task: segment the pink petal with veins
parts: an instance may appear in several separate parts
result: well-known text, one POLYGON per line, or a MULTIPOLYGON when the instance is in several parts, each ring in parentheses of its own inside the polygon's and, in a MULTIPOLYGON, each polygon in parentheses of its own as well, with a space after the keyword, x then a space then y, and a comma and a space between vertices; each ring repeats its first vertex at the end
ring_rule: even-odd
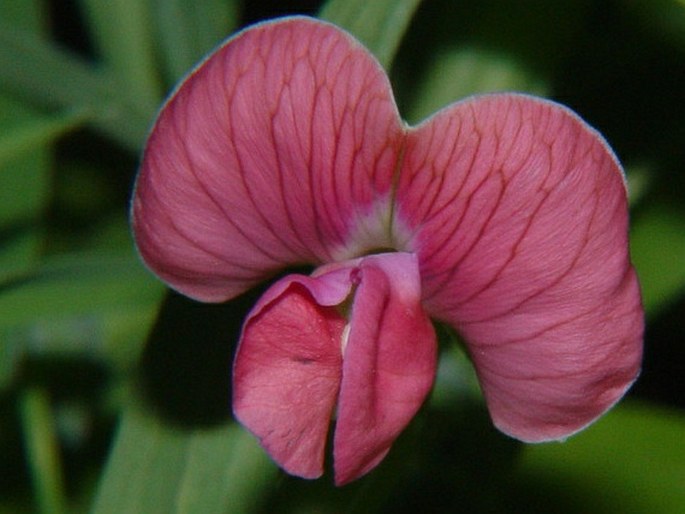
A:
POLYGON ((393 176, 404 132, 385 73, 372 55, 350 36, 331 25, 306 18, 289 18, 255 26, 228 40, 185 80, 162 110, 147 143, 133 201, 133 227, 139 251, 150 268, 174 288, 191 297, 205 301, 219 301, 235 296, 285 265, 306 262, 321 263, 358 250, 351 238, 373 238, 381 229, 371 224, 366 233, 358 234, 358 223, 388 204, 393 176))
POLYGON ((235 360, 233 380, 233 408, 237 419, 252 432, 277 463, 289 473, 308 478, 318 477, 322 473, 326 438, 334 406, 339 403, 334 440, 336 483, 342 485, 368 472, 381 461, 396 438, 420 408, 432 386, 436 370, 437 348, 432 324, 420 305, 421 293, 417 258, 412 254, 394 253, 373 256, 323 267, 312 277, 291 275, 274 284, 260 300, 246 321, 235 360), (351 297, 351 317, 345 329, 346 321, 334 306, 340 306, 351 297))
POLYGON ((493 419, 500 429, 527 442, 562 438, 589 424, 619 399, 638 375, 642 348, 643 317, 637 281, 629 260, 627 237, 628 213, 624 177, 616 159, 599 135, 568 110, 553 103, 520 95, 489 95, 454 104, 414 130, 409 135, 397 197, 397 215, 416 230, 408 248, 419 255, 425 307, 430 314, 453 325, 464 336, 477 369, 493 419))
POLYGON ((305 477, 321 474, 326 433, 339 390, 339 411, 334 444, 336 481, 343 484, 374 468, 423 401, 435 373, 435 339, 427 314, 452 325, 465 337, 496 426, 526 442, 562 438, 589 424, 622 396, 639 372, 642 348, 643 316, 637 280, 628 256, 626 189, 619 163, 601 137, 570 111, 552 102, 510 93, 477 97, 448 107, 416 128, 406 128, 399 118, 387 78, 376 60, 353 38, 330 24, 304 18, 288 18, 251 27, 229 40, 188 77, 162 110, 150 137, 136 185, 132 213, 136 243, 147 265, 171 286, 196 299, 218 302, 236 295, 288 264, 304 263, 324 264, 310 277, 292 276, 275 283, 260 301, 246 322, 235 366, 235 412, 286 470, 305 477), (355 291, 344 360, 340 356, 345 321, 335 308, 355 291), (348 260, 387 247, 400 252, 348 260))
POLYGON ((333 410, 337 400, 342 368, 341 341, 345 320, 334 307, 345 300, 351 290, 350 269, 342 269, 315 279, 303 276, 291 275, 274 284, 259 301, 246 321, 235 359, 233 374, 233 409, 237 419, 252 432, 275 461, 289 473, 308 478, 316 478, 322 474, 326 440, 333 410))
POLYGON ((419 409, 432 386, 436 370, 436 337, 431 323, 421 306, 421 289, 416 256, 404 253, 374 255, 362 259, 357 274, 358 284, 352 307, 348 340, 344 352, 341 388, 334 442, 335 484, 342 485, 370 471, 384 458, 395 440, 419 409))

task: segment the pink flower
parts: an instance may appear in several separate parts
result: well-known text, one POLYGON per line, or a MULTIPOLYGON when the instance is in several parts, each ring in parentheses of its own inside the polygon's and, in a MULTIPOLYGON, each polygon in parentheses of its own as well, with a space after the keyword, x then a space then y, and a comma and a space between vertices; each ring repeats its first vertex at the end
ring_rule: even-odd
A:
POLYGON ((133 202, 133 225, 138 248, 147 265, 171 287, 197 300, 215 302, 230 299, 288 266, 309 263, 317 267, 311 276, 292 274, 272 284, 246 319, 234 365, 234 413, 284 470, 306 478, 321 476, 328 430, 335 418, 333 449, 337 484, 353 481, 376 466, 425 400, 435 377, 437 348, 431 318, 452 326, 464 337, 495 425, 509 435, 528 442, 562 439, 586 426, 616 403, 635 379, 641 362, 643 319, 638 283, 628 255, 626 185, 619 163, 600 135, 567 109, 549 101, 516 94, 481 95, 447 107, 415 128, 400 119, 387 78, 379 63, 351 36, 328 23, 296 16, 254 26, 229 39, 185 80, 162 110, 147 144, 133 202))

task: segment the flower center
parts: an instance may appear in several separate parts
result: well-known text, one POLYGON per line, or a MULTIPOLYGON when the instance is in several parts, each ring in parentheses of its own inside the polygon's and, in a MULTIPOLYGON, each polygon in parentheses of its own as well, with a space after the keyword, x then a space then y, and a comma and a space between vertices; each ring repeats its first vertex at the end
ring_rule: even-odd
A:
POLYGON ((345 261, 368 255, 407 251, 407 243, 410 238, 410 232, 397 217, 392 206, 392 197, 388 196, 374 203, 365 214, 357 215, 355 220, 350 223, 351 227, 346 243, 334 251, 332 256, 334 261, 345 261))

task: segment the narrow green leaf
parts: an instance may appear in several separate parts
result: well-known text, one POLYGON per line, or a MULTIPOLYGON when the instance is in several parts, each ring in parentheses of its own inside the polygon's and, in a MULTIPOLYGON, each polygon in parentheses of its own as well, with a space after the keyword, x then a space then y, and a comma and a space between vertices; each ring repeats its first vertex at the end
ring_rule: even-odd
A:
POLYGON ((685 47, 685 0, 627 0, 623 4, 631 19, 637 19, 640 26, 649 31, 658 34, 660 38, 670 40, 679 45, 681 50, 685 47))
POLYGON ((460 404, 468 402, 482 402, 482 394, 472 361, 470 359, 462 341, 454 329, 446 325, 437 323, 435 325, 439 343, 441 349, 435 383, 430 396, 430 406, 440 408, 447 406, 460 404))
POLYGON ((178 432, 160 425, 153 419, 145 416, 135 409, 130 409, 123 416, 92 512, 96 514, 116 513, 141 514, 168 514, 173 512, 173 502, 179 487, 181 476, 179 470, 183 469, 188 442, 183 432, 178 432))
POLYGON ((142 305, 159 301, 162 288, 160 284, 148 274, 132 255, 119 256, 105 255, 75 255, 49 258, 37 272, 0 287, 0 332, 41 319, 52 319, 97 312, 122 305, 142 305))
POLYGON ((172 85, 190 71, 202 57, 214 48, 236 28, 238 21, 238 12, 239 8, 237 0, 200 0, 193 2, 185 0, 154 0, 152 3, 154 11, 154 18, 159 30, 159 40, 168 80, 172 85))
POLYGON ((46 18, 47 11, 44 0, 25 0, 18 2, 15 0, 0 0, 0 13, 2 13, 2 18, 7 22, 11 21, 13 25, 32 31, 38 34, 43 33, 47 27, 46 18))
POLYGON ((124 146, 137 152, 142 144, 157 106, 149 106, 144 110, 131 99, 128 88, 118 77, 109 72, 97 69, 70 53, 58 48, 31 32, 8 26, 4 19, 0 24, 0 90, 11 92, 35 104, 75 112, 90 112, 95 127, 124 146))
POLYGON ((521 64, 510 57, 476 48, 458 47, 442 49, 432 56, 426 71, 420 79, 407 113, 407 120, 411 123, 418 122, 445 106, 470 95, 502 91, 517 91, 540 95, 545 95, 547 88, 543 81, 536 77, 521 64))
POLYGON ((66 118, 53 118, 49 119, 39 116, 17 101, 0 94, 0 283, 18 274, 28 271, 37 263, 42 237, 39 222, 48 200, 49 186, 49 152, 45 147, 46 142, 72 126, 66 118))
POLYGON ((2 391, 10 386, 17 373, 17 369, 20 364, 23 353, 21 346, 15 342, 6 339, 0 342, 0 391, 2 391))
POLYGON ((632 208, 639 204, 646 195, 650 189, 655 175, 654 171, 650 165, 645 163, 631 163, 624 165, 628 186, 630 207, 632 208))
POLYGON ((91 37, 100 53, 105 66, 110 67, 126 86, 131 96, 144 112, 154 111, 161 101, 162 91, 154 58, 154 46, 152 18, 147 0, 81 0, 80 2, 87 19, 91 37))
POLYGON ((43 233, 41 229, 33 223, 25 226, 21 225, 11 228, 4 233, 0 242, 0 284, 6 282, 30 272, 38 263, 43 233))
POLYGON ((32 389, 24 392, 20 401, 21 416, 25 443, 38 511, 42 514, 60 514, 66 512, 66 502, 58 444, 53 418, 48 398, 44 390, 32 389))
POLYGON ((536 505, 536 509, 524 509, 529 512, 552 512, 569 513, 610 512, 618 514, 681 514, 685 499, 685 453, 683 449, 683 436, 685 432, 685 418, 682 414, 649 406, 626 402, 613 410, 594 425, 566 442, 526 446, 518 473, 519 493, 530 494, 535 501, 520 500, 525 505, 536 505))
MULTIPOLYGON (((39 137, 29 145, 31 151, 23 153, 10 150, 0 162, 0 284, 16 276, 27 273, 38 264, 43 236, 39 222, 48 200, 51 152, 44 137, 39 137)), ((28 0, 21 2, 10 0, 0 0, 0 11, 5 22, 35 34, 39 38, 46 32, 45 5, 42 0, 28 0)), ((0 132, 5 142, 13 138, 15 127, 45 121, 20 102, 4 94, 0 94, 0 132)), ((0 340, 0 390, 9 386, 14 378, 22 353, 22 346, 6 340, 0 340)), ((32 418, 32 410, 26 406, 24 416, 32 418)), ((18 145, 8 144, 9 148, 16 150, 18 145)), ((49 130, 51 136, 61 132, 49 130)), ((34 471, 38 470, 36 461, 32 467, 34 471)))
POLYGON ((244 513, 255 511, 277 473, 277 469, 251 435, 243 428, 235 424, 230 424, 223 427, 206 430, 195 430, 191 436, 187 451, 186 465, 184 470, 175 510, 177 514, 211 513, 226 512, 244 513))
POLYGON ((86 111, 67 113, 50 117, 36 117, 28 121, 6 129, 7 131, 0 135, 0 169, 7 165, 10 160, 24 153, 35 150, 39 146, 49 143, 82 124, 86 121, 86 111))
POLYGON ((176 514, 251 513, 258 507, 264 491, 275 475, 276 468, 248 433, 234 424, 208 429, 182 430, 167 426, 137 407, 131 407, 124 413, 112 452, 92 510, 93 514, 176 514))
POLYGON ((366 0, 329 0, 323 7, 319 14, 320 18, 331 22, 347 30, 365 44, 386 69, 390 68, 403 36, 421 0, 378 0, 373 2, 366 0))
POLYGON ((133 255, 93 255, 81 254, 48 259, 33 271, 0 285, 0 388, 11 383, 15 371, 14 366, 24 354, 76 354, 100 359, 120 369, 130 369, 140 355, 147 330, 151 326, 164 290, 161 284, 148 274, 133 255))
POLYGON ((647 313, 651 317, 670 304, 685 292, 685 218, 679 210, 662 206, 657 206, 643 212, 633 220, 631 231, 631 254, 641 282, 644 305, 647 313))
POLYGON ((45 120, 19 102, 5 95, 0 95, 0 227, 6 230, 7 225, 21 219, 35 217, 47 197, 47 177, 45 173, 47 162, 44 155, 37 159, 30 158, 40 152, 32 151, 31 155, 19 155, 28 148, 22 142, 25 138, 21 137, 16 141, 15 131, 17 127, 35 127, 41 125, 45 120))
MULTIPOLYGON (((140 355, 147 330, 151 325, 164 288, 146 272, 133 256, 101 256, 75 255, 59 259, 51 258, 35 272, 0 287, 0 359, 16 363, 22 355, 67 354, 87 355, 104 361, 120 369, 129 369, 140 355)), ((0 368, 0 383, 7 385, 12 379, 14 370, 11 364, 0 368)))

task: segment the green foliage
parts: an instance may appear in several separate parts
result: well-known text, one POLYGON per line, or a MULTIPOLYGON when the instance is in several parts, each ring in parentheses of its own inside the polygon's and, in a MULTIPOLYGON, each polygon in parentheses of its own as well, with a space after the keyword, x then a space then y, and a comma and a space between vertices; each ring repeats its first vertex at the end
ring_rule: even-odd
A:
MULTIPOLYGON (((0 455, 0 512, 186 513, 335 512, 564 512, 675 513, 682 509, 685 454, 680 450, 685 426, 682 401, 672 410, 626 401, 591 428, 565 443, 523 447, 492 429, 473 372, 453 333, 440 329, 443 350, 437 382, 430 403, 400 439, 383 466, 356 484, 337 490, 327 477, 314 483, 288 478, 279 472, 249 434, 229 419, 230 357, 240 323, 253 298, 213 309, 163 294, 165 288, 142 267, 128 235, 127 201, 139 153, 162 99, 201 58, 247 21, 291 11, 288 1, 277 14, 260 5, 232 0, 79 0, 70 12, 61 2, 0 0, 0 455), (84 30, 77 42, 49 35, 48 27, 69 32, 76 14, 84 30)), ((627 168, 632 193, 632 255, 641 280, 651 330, 665 316, 682 309, 685 289, 685 221, 682 106, 671 100, 682 92, 656 88, 662 79, 672 86, 683 71, 685 4, 680 0, 620 1, 612 11, 586 0, 514 3, 506 1, 330 0, 321 7, 319 15, 358 36, 390 71, 402 113, 412 123, 467 95, 507 89, 549 95, 572 105, 614 143, 627 168), (670 72, 663 76, 651 72, 654 62, 670 72)), ((681 345, 683 323, 658 344, 681 345)))
POLYGON ((528 503, 538 507, 527 512, 585 513, 590 512, 618 512, 628 514, 679 513, 685 503, 685 489, 682 482, 685 477, 685 458, 680 450, 685 429, 685 418, 682 414, 671 410, 627 402, 611 412, 587 430, 564 443, 530 446, 525 449, 518 467, 516 480, 528 503))
POLYGON ((93 508, 93 514, 143 513, 148 514, 176 514, 240 512, 245 513, 256 511, 276 473, 275 467, 250 435, 234 424, 222 426, 190 429, 168 426, 134 406, 125 411, 112 454, 93 508))
POLYGON ((323 19, 331 22, 347 30, 354 35, 370 49, 384 67, 389 68, 398 49, 403 36, 421 0, 379 0, 372 2, 361 0, 331 0, 326 2, 319 15, 323 19))
POLYGON ((234 0, 206 0, 198 2, 189 2, 185 0, 153 0, 152 4, 159 34, 158 43, 165 71, 164 76, 172 83, 178 80, 196 66, 200 59, 237 27, 239 8, 238 2, 234 0))
POLYGON ((674 208, 663 205, 659 205, 646 210, 634 221, 631 232, 631 248, 635 265, 642 284, 643 301, 648 315, 653 316, 676 300, 685 290, 685 213, 674 208))

